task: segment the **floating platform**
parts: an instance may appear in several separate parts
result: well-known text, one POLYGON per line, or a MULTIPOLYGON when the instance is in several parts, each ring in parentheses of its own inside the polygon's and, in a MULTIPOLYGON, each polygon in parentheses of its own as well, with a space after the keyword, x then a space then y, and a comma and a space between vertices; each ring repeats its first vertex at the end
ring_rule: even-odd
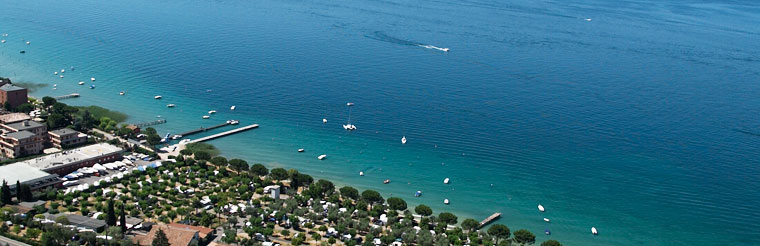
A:
POLYGON ((493 214, 487 218, 480 222, 479 226, 477 227, 478 229, 481 228, 486 225, 494 221, 499 219, 501 215, 501 213, 495 213, 493 214))
POLYGON ((205 132, 206 131, 211 130, 229 125, 231 125, 231 121, 227 121, 227 122, 217 125, 205 128, 203 127, 193 130, 185 132, 179 134, 175 134, 174 136, 187 137, 187 136, 201 132, 205 132))
POLYGON ((80 94, 76 93, 72 93, 72 94, 65 95, 54 97, 54 99, 59 100, 67 99, 71 98, 75 98, 80 97, 80 94))
POLYGON ((207 141, 226 136, 249 130, 252 129, 257 128, 260 126, 257 124, 253 124, 251 125, 250 125, 231 130, 216 134, 193 140, 192 140, 188 143, 194 143, 207 141))
POLYGON ((150 126, 155 125, 167 123, 165 119, 160 119, 155 121, 145 122, 133 124, 134 125, 141 128, 146 126, 150 126))

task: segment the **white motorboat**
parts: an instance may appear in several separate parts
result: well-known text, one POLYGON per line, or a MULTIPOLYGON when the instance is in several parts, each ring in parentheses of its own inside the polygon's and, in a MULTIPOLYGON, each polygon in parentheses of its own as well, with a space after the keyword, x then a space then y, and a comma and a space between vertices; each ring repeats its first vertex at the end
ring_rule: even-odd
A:
POLYGON ((60 73, 65 73, 65 69, 61 69, 60 73))
POLYGON ((449 184, 450 179, 449 178, 445 178, 443 182, 445 184, 449 184))
POLYGON ((30 41, 27 41, 26 44, 29 45, 30 45, 30 41))
POLYGON ((207 115, 205 115, 201 117, 204 119, 208 119, 211 117, 207 115))
POLYGON ((351 124, 345 124, 347 125, 343 125, 343 127, 345 130, 349 130, 350 131, 355 130, 357 129, 355 125, 351 124))
POLYGON ((544 221, 548 223, 549 222, 551 221, 547 218, 543 218, 544 221))
POLYGON ((448 199, 444 199, 444 203, 445 205, 449 205, 449 200, 448 199))
POLYGON ((317 157, 319 160, 322 160, 326 158, 328 156, 324 154, 321 155, 317 157))
POLYGON ((544 208, 541 204, 537 204, 539 205, 537 206, 539 211, 542 212, 546 211, 545 210, 544 208))
POLYGON ((227 123, 231 125, 235 125, 239 124, 239 121, 235 120, 228 120, 227 123))
POLYGON ((593 20, 590 18, 586 18, 585 20, 590 22, 591 21, 593 20))
POLYGON ((404 135, 401 140, 402 144, 404 144, 408 141, 407 140, 404 135))
POLYGON ((360 171, 359 174, 359 176, 364 176, 364 172, 362 171, 360 171))
POLYGON ((54 84, 53 87, 57 87, 57 84, 54 84))
POLYGON ((326 124, 327 123, 327 119, 325 118, 322 119, 323 124, 326 124))
POLYGON ((162 96, 158 95, 154 96, 154 99, 162 99, 162 96))
POLYGON ((597 229, 594 227, 592 227, 591 230, 591 232, 593 235, 597 235, 598 233, 597 229))
POLYGON ((302 148, 300 148, 296 151, 300 152, 304 152, 305 150, 302 148))
POLYGON ((55 73, 54 71, 54 75, 58 75, 58 74, 57 70, 55 73))
POLYGON ((237 107, 233 105, 234 106, 229 107, 231 108, 229 109, 234 111, 236 108, 237 107))
POLYGON ((63 78, 64 78, 64 75, 61 75, 58 77, 63 78))
POLYGON ((387 184, 391 182, 389 181, 391 180, 387 179, 383 181, 383 184, 387 184))
POLYGON ((172 108, 176 106, 175 104, 168 104, 167 106, 168 108, 172 108))
POLYGON ((126 92, 122 91, 118 94, 121 95, 125 95, 125 93, 126 92))
POLYGON ((172 136, 172 139, 174 140, 182 138, 182 135, 176 135, 172 136))
POLYGON ((5 43, 7 41, 5 40, 0 40, 0 43, 5 43))
POLYGON ((91 81, 95 81, 96 79, 93 77, 91 77, 91 81))
POLYGON ((349 106, 353 106, 355 104, 351 102, 349 102, 345 105, 349 106))
POLYGON ((83 85, 86 83, 82 81, 81 81, 77 83, 79 84, 77 85, 83 85))
POLYGON ((209 114, 213 114, 217 112, 218 111, 212 110, 207 113, 209 114))

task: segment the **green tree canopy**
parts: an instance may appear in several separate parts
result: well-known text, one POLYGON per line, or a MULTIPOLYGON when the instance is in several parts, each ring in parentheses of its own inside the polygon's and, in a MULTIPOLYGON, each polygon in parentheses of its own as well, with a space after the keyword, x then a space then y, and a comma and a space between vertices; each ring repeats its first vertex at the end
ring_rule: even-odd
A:
POLYGON ((495 238, 496 238, 497 244, 500 239, 506 239, 510 237, 510 230, 506 225, 500 224, 494 224, 487 231, 489 235, 495 238))
POLYGON ((211 159, 211 155, 208 152, 204 151, 197 151, 195 152, 194 153, 194 158, 197 160, 207 161, 211 159))
POLYGON ((354 199, 354 200, 358 198, 359 194, 358 190, 350 186, 345 186, 339 189, 340 193, 340 194, 344 199, 347 198, 354 199))
POLYGON ((114 207, 114 202, 112 199, 108 201, 107 210, 106 224, 109 226, 115 226, 116 224, 116 217, 114 207))
POLYGON ((543 242, 542 241, 541 246, 562 246, 562 245, 559 241, 553 240, 548 240, 543 242))
POLYGON ((257 163, 251 166, 249 171, 253 174, 260 176, 266 176, 269 172, 267 168, 264 165, 257 163))
POLYGON ((377 203, 381 203, 385 200, 383 198, 379 193, 379 192, 372 190, 366 190, 361 193, 361 199, 371 204, 377 203))
POLYGON ((441 222, 451 225, 456 224, 458 219, 457 216, 449 212, 443 212, 439 214, 438 219, 441 222))
POLYGON ((288 174, 286 170, 282 168, 275 168, 271 170, 270 175, 271 178, 277 180, 284 180, 288 178, 288 174))
POLYGON ((415 213, 416 213, 422 216, 428 216, 432 215, 433 212, 431 208, 423 204, 421 204, 415 207, 415 213))
POLYGON ((526 244, 531 244, 535 243, 535 235, 529 231, 525 229, 521 229, 519 230, 514 232, 514 241, 523 245, 526 244))
POLYGON ((387 199, 387 202, 390 208, 394 210, 406 210, 407 208, 407 204, 403 199, 396 197, 391 197, 387 199))
POLYGON ((3 204, 8 205, 12 204, 12 196, 11 191, 7 183, 7 181, 3 180, 3 183, 1 188, 0 189, 0 200, 1 200, 3 204))
POLYGON ((468 218, 464 220, 461 225, 462 229, 463 229, 467 231, 471 231, 479 226, 479 222, 471 218, 468 218))
POLYGON ((53 105, 58 101, 52 97, 48 96, 46 96, 42 98, 43 104, 45 107, 49 107, 53 105))
POLYGON ((249 170, 249 165, 245 160, 239 159, 233 159, 229 160, 229 165, 233 170, 240 171, 245 171, 249 170))
POLYGON ((228 162, 226 158, 222 156, 218 156, 214 157, 209 161, 215 165, 219 166, 223 166, 227 165, 228 162))

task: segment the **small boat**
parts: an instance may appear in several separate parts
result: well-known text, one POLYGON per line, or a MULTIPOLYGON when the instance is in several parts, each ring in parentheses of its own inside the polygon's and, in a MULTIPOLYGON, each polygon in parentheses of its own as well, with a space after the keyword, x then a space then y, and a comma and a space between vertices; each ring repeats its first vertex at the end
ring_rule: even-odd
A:
POLYGON ((64 78, 64 75, 61 75, 58 77, 63 78, 64 78))
POLYGON ((590 22, 591 21, 593 20, 590 18, 586 18, 585 20, 590 22))
POLYGON ((18 53, 25 54, 26 53, 25 50, 22 50, 18 53))
POLYGON ((323 124, 326 124, 327 123, 327 119, 325 118, 322 119, 323 124))
POLYGON ((207 115, 205 115, 201 117, 204 119, 208 119, 211 117, 207 115))
POLYGON ((209 114, 213 114, 217 112, 218 111, 212 110, 207 113, 209 114))
POLYGON ((95 89, 95 85, 90 85, 90 89, 95 89))
POLYGON ((324 154, 321 155, 317 157, 319 160, 322 160, 326 158, 328 156, 324 154))
POLYGON ((360 171, 359 174, 359 176, 364 176, 364 172, 362 171, 360 171))
POLYGON ((404 135, 401 140, 402 144, 404 144, 408 141, 407 140, 404 135))
POLYGON ((444 203, 445 205, 449 205, 449 200, 448 199, 444 199, 444 203))
POLYGON ((545 229, 545 235, 551 235, 551 231, 549 229, 545 229))
POLYGON ((346 130, 352 131, 357 129, 355 125, 351 124, 345 124, 347 125, 343 125, 343 128, 346 130))
POLYGON ((391 182, 389 181, 391 180, 387 179, 383 181, 383 184, 387 184, 391 182))
POLYGON ((72 70, 75 70, 75 68, 76 67, 72 66, 71 65, 70 70, 74 71, 72 70))
POLYGON ((449 184, 450 179, 449 178, 445 178, 443 182, 445 184, 449 184))
POLYGON ((162 99, 162 96, 158 95, 154 96, 154 99, 162 99))
POLYGON ((305 150, 302 148, 300 148, 296 151, 300 152, 304 152, 305 150))
POLYGON ((237 107, 233 105, 234 106, 229 107, 231 108, 229 109, 234 111, 236 108, 237 107))
POLYGON ((592 227, 591 230, 591 232, 593 235, 597 235, 598 233, 597 229, 594 227, 592 227))
POLYGON ((57 87, 57 84, 54 84, 53 87, 57 87))
POLYGON ((65 70, 63 69, 62 68, 60 72, 62 73, 65 73, 65 70))
POLYGON ((91 77, 91 81, 95 81, 96 79, 93 77, 91 77))
POLYGON ((0 40, 0 43, 5 43, 7 41, 5 40, 0 40))
POLYGON ((168 104, 167 106, 168 108, 172 108, 176 106, 175 104, 168 104))
POLYGON ((174 135, 173 137, 172 135, 172 140, 174 140, 182 138, 182 135, 174 135))
POLYGON ((77 83, 80 85, 84 85, 86 83, 82 81, 81 81, 77 83))
POLYGON ((544 208, 541 204, 537 204, 539 205, 537 206, 539 211, 542 212, 546 211, 545 210, 544 208))
POLYGON ((353 106, 355 104, 351 102, 349 102, 345 105, 349 106, 353 106))
POLYGON ((54 75, 58 75, 58 74, 57 70, 55 73, 54 71, 54 75))
POLYGON ((239 124, 239 121, 237 120, 230 120, 229 124, 231 125, 235 125, 239 124))
POLYGON ((547 218, 543 218, 544 221, 548 223, 551 221, 547 218))
POLYGON ((126 92, 122 91, 118 94, 121 95, 125 95, 125 93, 126 92))
POLYGON ((422 192, 418 190, 414 195, 416 197, 420 197, 422 194, 422 192))
POLYGON ((30 41, 27 41, 26 44, 29 45, 30 45, 30 41))

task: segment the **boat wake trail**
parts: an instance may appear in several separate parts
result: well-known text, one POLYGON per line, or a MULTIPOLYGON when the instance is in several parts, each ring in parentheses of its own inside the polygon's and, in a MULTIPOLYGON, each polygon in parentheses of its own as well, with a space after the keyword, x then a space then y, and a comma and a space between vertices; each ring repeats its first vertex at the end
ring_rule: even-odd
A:
POLYGON ((444 48, 426 44, 421 43, 402 39, 390 36, 381 31, 377 31, 370 35, 365 35, 365 37, 376 40, 390 43, 408 46, 413 46, 437 50, 445 52, 449 52, 449 48, 444 48))

